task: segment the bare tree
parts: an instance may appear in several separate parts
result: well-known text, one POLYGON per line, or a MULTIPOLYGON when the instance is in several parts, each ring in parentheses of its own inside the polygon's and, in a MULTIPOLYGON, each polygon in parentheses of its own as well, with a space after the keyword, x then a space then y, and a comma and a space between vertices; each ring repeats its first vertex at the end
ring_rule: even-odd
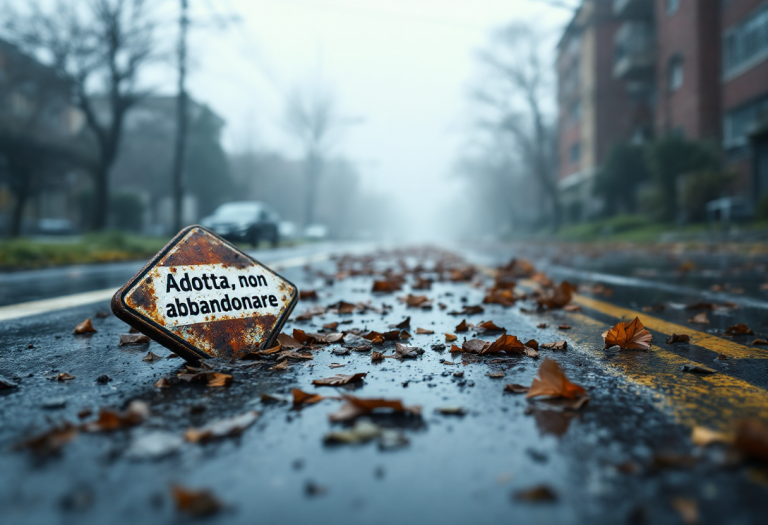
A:
POLYGON ((482 87, 477 89, 474 95, 490 112, 488 117, 481 119, 481 124, 486 130, 508 136, 526 171, 540 187, 541 193, 547 200, 553 230, 557 231, 561 222, 561 208, 557 185, 557 155, 554 111, 547 108, 549 101, 554 101, 552 66, 543 56, 542 35, 527 24, 516 22, 494 33, 489 48, 480 52, 478 58, 487 75, 482 87))
POLYGON ((312 85, 307 84, 302 88, 295 88, 288 98, 286 105, 285 122, 287 130, 300 144, 304 152, 307 185, 306 189, 305 218, 305 226, 312 224, 315 219, 315 202, 317 198, 317 183, 322 171, 324 158, 339 135, 344 125, 349 123, 340 116, 337 100, 333 92, 316 84, 312 85))
POLYGON ((117 156, 126 113, 146 93, 138 87, 140 69, 153 59, 156 46, 154 36, 155 23, 150 14, 145 0, 59 0, 55 2, 29 2, 24 11, 16 11, 5 5, 5 29, 10 41, 54 70, 58 75, 71 81, 74 87, 74 101, 83 113, 98 146, 98 157, 91 169, 94 182, 94 214, 92 222, 93 229, 103 229, 107 226, 110 189, 109 172, 117 156))

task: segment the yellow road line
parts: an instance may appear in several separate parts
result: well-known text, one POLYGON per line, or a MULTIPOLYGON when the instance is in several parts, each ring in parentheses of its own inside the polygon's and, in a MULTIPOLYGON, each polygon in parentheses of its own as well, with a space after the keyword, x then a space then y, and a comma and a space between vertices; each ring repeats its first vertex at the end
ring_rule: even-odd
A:
POLYGON ((575 293, 572 299, 574 303, 600 312, 611 317, 619 319, 631 319, 637 316, 648 329, 667 335, 675 334, 687 334, 691 337, 689 343, 735 359, 768 359, 768 351, 761 349, 747 346, 681 325, 673 323, 639 312, 575 293))
POLYGON ((689 427, 704 425, 724 431, 732 430, 735 421, 749 417, 768 419, 768 392, 745 381, 720 373, 709 375, 700 375, 682 372, 681 366, 695 363, 672 352, 656 347, 647 352, 635 351, 625 351, 608 361, 601 346, 595 343, 599 332, 604 328, 603 324, 583 314, 576 313, 572 316, 580 328, 586 328, 586 332, 574 331, 568 338, 576 345, 576 350, 597 359, 599 365, 608 372, 625 380, 634 386, 649 391, 655 405, 662 410, 673 415, 678 422, 689 427))

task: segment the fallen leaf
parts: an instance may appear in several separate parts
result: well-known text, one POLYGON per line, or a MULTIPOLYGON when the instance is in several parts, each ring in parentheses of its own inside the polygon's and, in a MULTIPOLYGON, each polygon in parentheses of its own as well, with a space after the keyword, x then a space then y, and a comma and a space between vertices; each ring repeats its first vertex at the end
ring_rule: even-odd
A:
POLYGON ((447 407, 438 407, 435 411, 440 414, 445 415, 463 416, 467 413, 464 408, 459 406, 449 406, 447 407))
POLYGON ((301 290, 299 293, 299 299, 302 300, 317 300, 318 298, 317 292, 314 290, 301 290))
POLYGON ((457 340, 457 336, 453 334, 447 333, 445 333, 445 341, 448 342, 456 341, 457 340))
POLYGON ((399 282, 383 280, 375 280, 371 291, 374 293, 390 293, 395 291, 399 291, 402 287, 399 282))
POLYGON ((755 345, 762 345, 760 346, 768 345, 768 340, 762 339, 756 339, 750 344, 755 345))
POLYGON ((562 324, 558 326, 559 331, 560 330, 570 330, 571 328, 571 326, 567 324, 562 324))
POLYGON ((587 393, 583 387, 574 384, 569 381, 556 362, 546 357, 540 367, 537 374, 534 379, 526 397, 529 398, 541 396, 547 396, 553 398, 561 397, 569 399, 575 399, 587 396, 587 393))
POLYGON ((557 496, 550 488, 545 485, 539 485, 530 488, 517 491, 514 495, 514 499, 521 501, 536 502, 553 502, 557 500, 557 496))
POLYGON ((215 372, 211 373, 207 379, 207 386, 212 387, 227 387, 231 385, 233 380, 233 376, 228 374, 215 372))
POLYGON ((418 347, 410 346, 400 343, 395 343, 395 353, 396 357, 400 359, 407 358, 414 358, 424 353, 423 349, 418 347))
POLYGON ((512 383, 505 385, 504 390, 505 392, 516 393, 514 394, 528 393, 529 387, 517 384, 512 383))
POLYGON ((492 373, 488 373, 488 377, 491 378, 502 378, 504 377, 504 373, 502 372, 490 372, 492 373))
POLYGON ((18 446, 31 449, 35 453, 44 455, 56 453, 67 443, 76 438, 78 434, 78 428, 74 425, 68 422, 64 422, 61 426, 57 426, 43 433, 34 436, 20 443, 18 446))
POLYGON ((92 333, 97 331, 93 326, 90 318, 88 318, 77 325, 74 330, 74 334, 79 334, 92 333))
POLYGON ((465 352, 478 354, 482 352, 491 346, 490 342, 478 339, 471 339, 462 343, 461 351, 465 352))
MULTIPOLYGON (((403 302, 409 307, 418 307, 422 306, 429 301, 428 297, 424 295, 414 295, 410 294, 403 298, 398 298, 403 302)), ((398 324, 398 328, 401 328, 398 324)))
POLYGON ((738 323, 740 324, 733 325, 729 327, 723 335, 729 336, 740 335, 754 335, 754 331, 750 329, 745 323, 738 323))
POLYGON ((332 343, 330 344, 336 343, 343 340, 344 335, 345 334, 337 332, 333 332, 335 333, 331 333, 327 334, 325 338, 327 343, 332 343))
POLYGON ((688 322, 694 324, 709 324, 710 321, 706 313, 703 312, 696 315, 692 318, 688 319, 688 322))
POLYGON ((384 359, 384 357, 383 353, 379 352, 373 352, 371 357, 372 359, 372 361, 379 361, 384 359))
POLYGON ((299 329, 293 329, 293 338, 301 344, 303 345, 310 346, 314 344, 325 344, 326 342, 325 336, 321 335, 322 334, 309 333, 299 329))
POLYGON ((568 304, 563 307, 564 312, 565 311, 574 312, 578 312, 582 310, 581 306, 573 304, 568 304))
POLYGON ((349 395, 344 395, 345 403, 338 412, 329 416, 331 421, 336 422, 350 421, 355 419, 360 416, 367 415, 379 410, 384 410, 397 413, 418 416, 421 414, 421 408, 417 406, 404 406, 400 400, 390 400, 378 398, 360 398, 349 395))
POLYGON ((650 343, 652 339, 652 335, 643 325, 637 317, 632 322, 619 322, 612 328, 602 334, 605 342, 605 349, 614 346, 618 346, 623 349, 629 349, 646 350, 650 348, 650 343))
POLYGON ((154 384, 154 388, 170 388, 171 384, 168 378, 162 377, 154 384))
POLYGON ((536 350, 532 348, 526 346, 523 351, 524 355, 528 357, 534 358, 538 358, 540 353, 536 350))
POLYGON ((4 390, 9 389, 18 388, 18 384, 5 377, 1 375, 0 376, 0 390, 4 390))
POLYGON ((379 437, 382 432, 382 428, 368 421, 357 421, 353 427, 347 430, 337 431, 330 432, 323 437, 326 444, 358 444, 370 441, 379 437))
POLYGON ((288 370, 288 366, 289 362, 287 359, 282 361, 278 364, 268 369, 270 370, 283 371, 288 370))
POLYGON ((536 328, 543 329, 547 328, 547 323, 539 323, 536 328))
POLYGON ((208 490, 193 490, 177 485, 172 485, 172 494, 177 511, 196 516, 207 516, 212 515, 220 511, 223 507, 220 501, 208 490))
POLYGON ((558 341, 550 343, 543 343, 539 345, 540 349, 560 351, 567 351, 567 342, 563 340, 562 341, 558 341))
POLYGON ((322 326, 323 328, 331 331, 335 331, 338 328, 339 324, 338 322, 333 322, 331 323, 325 324, 322 326))
POLYGON ((714 443, 731 443, 734 439, 724 433, 709 429, 709 428, 701 426, 695 426, 692 431, 691 440, 695 446, 705 447, 714 443))
POLYGON ((476 327, 477 330, 483 332, 491 332, 506 331, 506 329, 498 326, 492 321, 480 322, 476 327))
POLYGON ((279 344, 282 348, 289 349, 294 349, 302 347, 301 343, 292 337, 284 333, 279 333, 277 340, 279 344))
POLYGON ((702 374, 712 374, 716 373, 716 370, 700 365, 692 364, 690 365, 682 365, 682 371, 691 373, 702 374))
POLYGON ((151 342, 151 339, 147 336, 143 334, 120 334, 119 346, 127 345, 140 344, 147 344, 151 342))
POLYGON ((313 380, 312 383, 317 386, 339 386, 344 385, 358 381, 364 378, 368 373, 354 373, 356 374, 348 375, 338 374, 334 376, 327 378, 317 380, 313 380))
POLYGON ((125 412, 120 412, 109 409, 104 409, 100 410, 97 420, 83 424, 80 428, 86 432, 92 432, 111 431, 134 426, 139 424, 145 420, 150 414, 149 405, 141 401, 132 401, 125 412))
POLYGON ((461 332, 468 331, 470 327, 467 323, 465 319, 455 327, 455 331, 457 332, 461 332))
POLYGON ((148 362, 152 363, 163 358, 157 355, 150 351, 142 358, 142 361, 148 362))
POLYGON ((667 344, 682 343, 688 343, 690 339, 690 336, 686 334, 675 334, 673 333, 666 341, 667 344))
POLYGON ((545 288, 541 295, 536 299, 539 306, 554 309, 562 308, 565 306, 571 301, 573 292, 576 290, 574 286, 567 281, 563 281, 560 285, 553 287, 545 288))
POLYGON ((520 354, 524 353, 525 347, 522 342, 518 340, 516 336, 505 334, 503 334, 495 341, 491 343, 488 347, 480 352, 484 354, 492 354, 501 352, 505 352, 509 354, 520 354))
POLYGON ((539 344, 536 340, 532 339, 525 343, 525 346, 533 349, 538 350, 539 346, 539 344))
MULTIPOLYGON (((279 352, 284 349, 282 344, 278 342, 276 345, 270 348, 262 350, 258 352, 261 355, 271 355, 279 352)), ((301 346, 301 345, 297 345, 296 348, 302 347, 301 346)), ((290 348, 286 348, 286 350, 292 349, 290 348)))
POLYGON ((696 525, 699 521, 699 512, 698 503, 695 499, 683 498, 678 497, 673 499, 671 502, 672 507, 677 511, 685 525, 696 525))
POLYGON ((328 366, 333 369, 338 368, 345 367, 345 364, 339 363, 330 363, 328 366))
POLYGON ((417 328, 416 330, 416 334, 423 335, 430 335, 435 333, 434 331, 426 329, 421 328, 417 328))
POLYGON ((477 305, 469 305, 463 307, 461 311, 457 311, 449 312, 449 315, 473 315, 480 314, 484 312, 484 310, 481 306, 477 305))
POLYGON ((75 376, 72 375, 68 373, 59 373, 57 376, 57 380, 61 382, 75 379, 75 376))
POLYGON ((409 316, 401 322, 398 324, 390 326, 401 330, 410 328, 410 320, 411 320, 410 316, 409 316))
POLYGON ((451 345, 450 353, 451 352, 462 352, 463 350, 459 347, 455 345, 451 345))
POLYGON ((735 448, 750 457, 756 459, 764 461, 768 461, 768 427, 762 422, 756 419, 747 419, 739 422, 736 427, 734 443, 735 448))
POLYGON ((186 431, 184 435, 185 439, 192 443, 205 443, 215 439, 235 436, 239 435, 256 421, 260 414, 255 411, 249 411, 239 415, 214 421, 203 427, 197 428, 191 428, 186 431))
POLYGON ((517 300, 512 289, 500 289, 495 287, 488 290, 483 300, 483 303, 488 304, 498 304, 507 307, 513 306, 517 300))
POLYGON ((326 397, 316 393, 312 394, 303 391, 299 389, 292 389, 293 401, 294 406, 314 404, 326 398, 326 397))

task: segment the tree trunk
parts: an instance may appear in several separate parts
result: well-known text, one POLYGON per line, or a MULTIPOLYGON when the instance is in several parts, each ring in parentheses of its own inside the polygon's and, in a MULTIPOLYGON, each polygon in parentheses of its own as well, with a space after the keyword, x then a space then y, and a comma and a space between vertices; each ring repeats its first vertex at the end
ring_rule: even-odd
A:
POLYGON ((98 231, 106 229, 108 224, 109 202, 109 183, 108 176, 110 163, 103 159, 96 168, 94 174, 94 202, 92 222, 92 229, 98 231))
POLYGON ((29 194, 27 180, 28 176, 24 176, 22 179, 23 181, 15 193, 15 200, 12 215, 12 219, 10 227, 9 235, 11 238, 15 238, 19 237, 21 233, 24 209, 25 209, 29 194))
POLYGON ((314 223, 315 219, 314 213, 315 209, 317 181, 320 169, 320 162, 319 155, 314 152, 310 152, 307 158, 307 177, 305 215, 305 227, 309 226, 314 223))

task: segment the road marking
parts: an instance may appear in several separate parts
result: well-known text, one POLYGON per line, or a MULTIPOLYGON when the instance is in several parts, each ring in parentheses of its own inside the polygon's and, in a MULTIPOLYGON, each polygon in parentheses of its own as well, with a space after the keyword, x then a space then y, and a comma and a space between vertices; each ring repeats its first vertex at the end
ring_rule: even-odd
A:
POLYGON ((648 351, 625 351, 606 362, 604 351, 594 342, 604 328, 604 324, 581 313, 573 313, 572 318, 582 327, 587 328, 587 333, 574 332, 567 338, 575 344, 574 350, 597 360, 601 368, 649 394, 657 408, 671 414, 678 422, 689 427, 704 425, 723 431, 731 431, 736 420, 752 417, 763 419, 768 418, 768 391, 742 380, 720 373, 709 375, 700 375, 682 372, 682 366, 695 363, 672 352, 656 347, 648 351))
MULTIPOLYGON (((0 322, 86 305, 111 299, 118 288, 105 289, 54 298, 21 303, 0 307, 0 322)), ((332 256, 329 252, 307 256, 299 256, 263 264, 278 271, 283 268, 302 266, 326 260, 332 256)))

